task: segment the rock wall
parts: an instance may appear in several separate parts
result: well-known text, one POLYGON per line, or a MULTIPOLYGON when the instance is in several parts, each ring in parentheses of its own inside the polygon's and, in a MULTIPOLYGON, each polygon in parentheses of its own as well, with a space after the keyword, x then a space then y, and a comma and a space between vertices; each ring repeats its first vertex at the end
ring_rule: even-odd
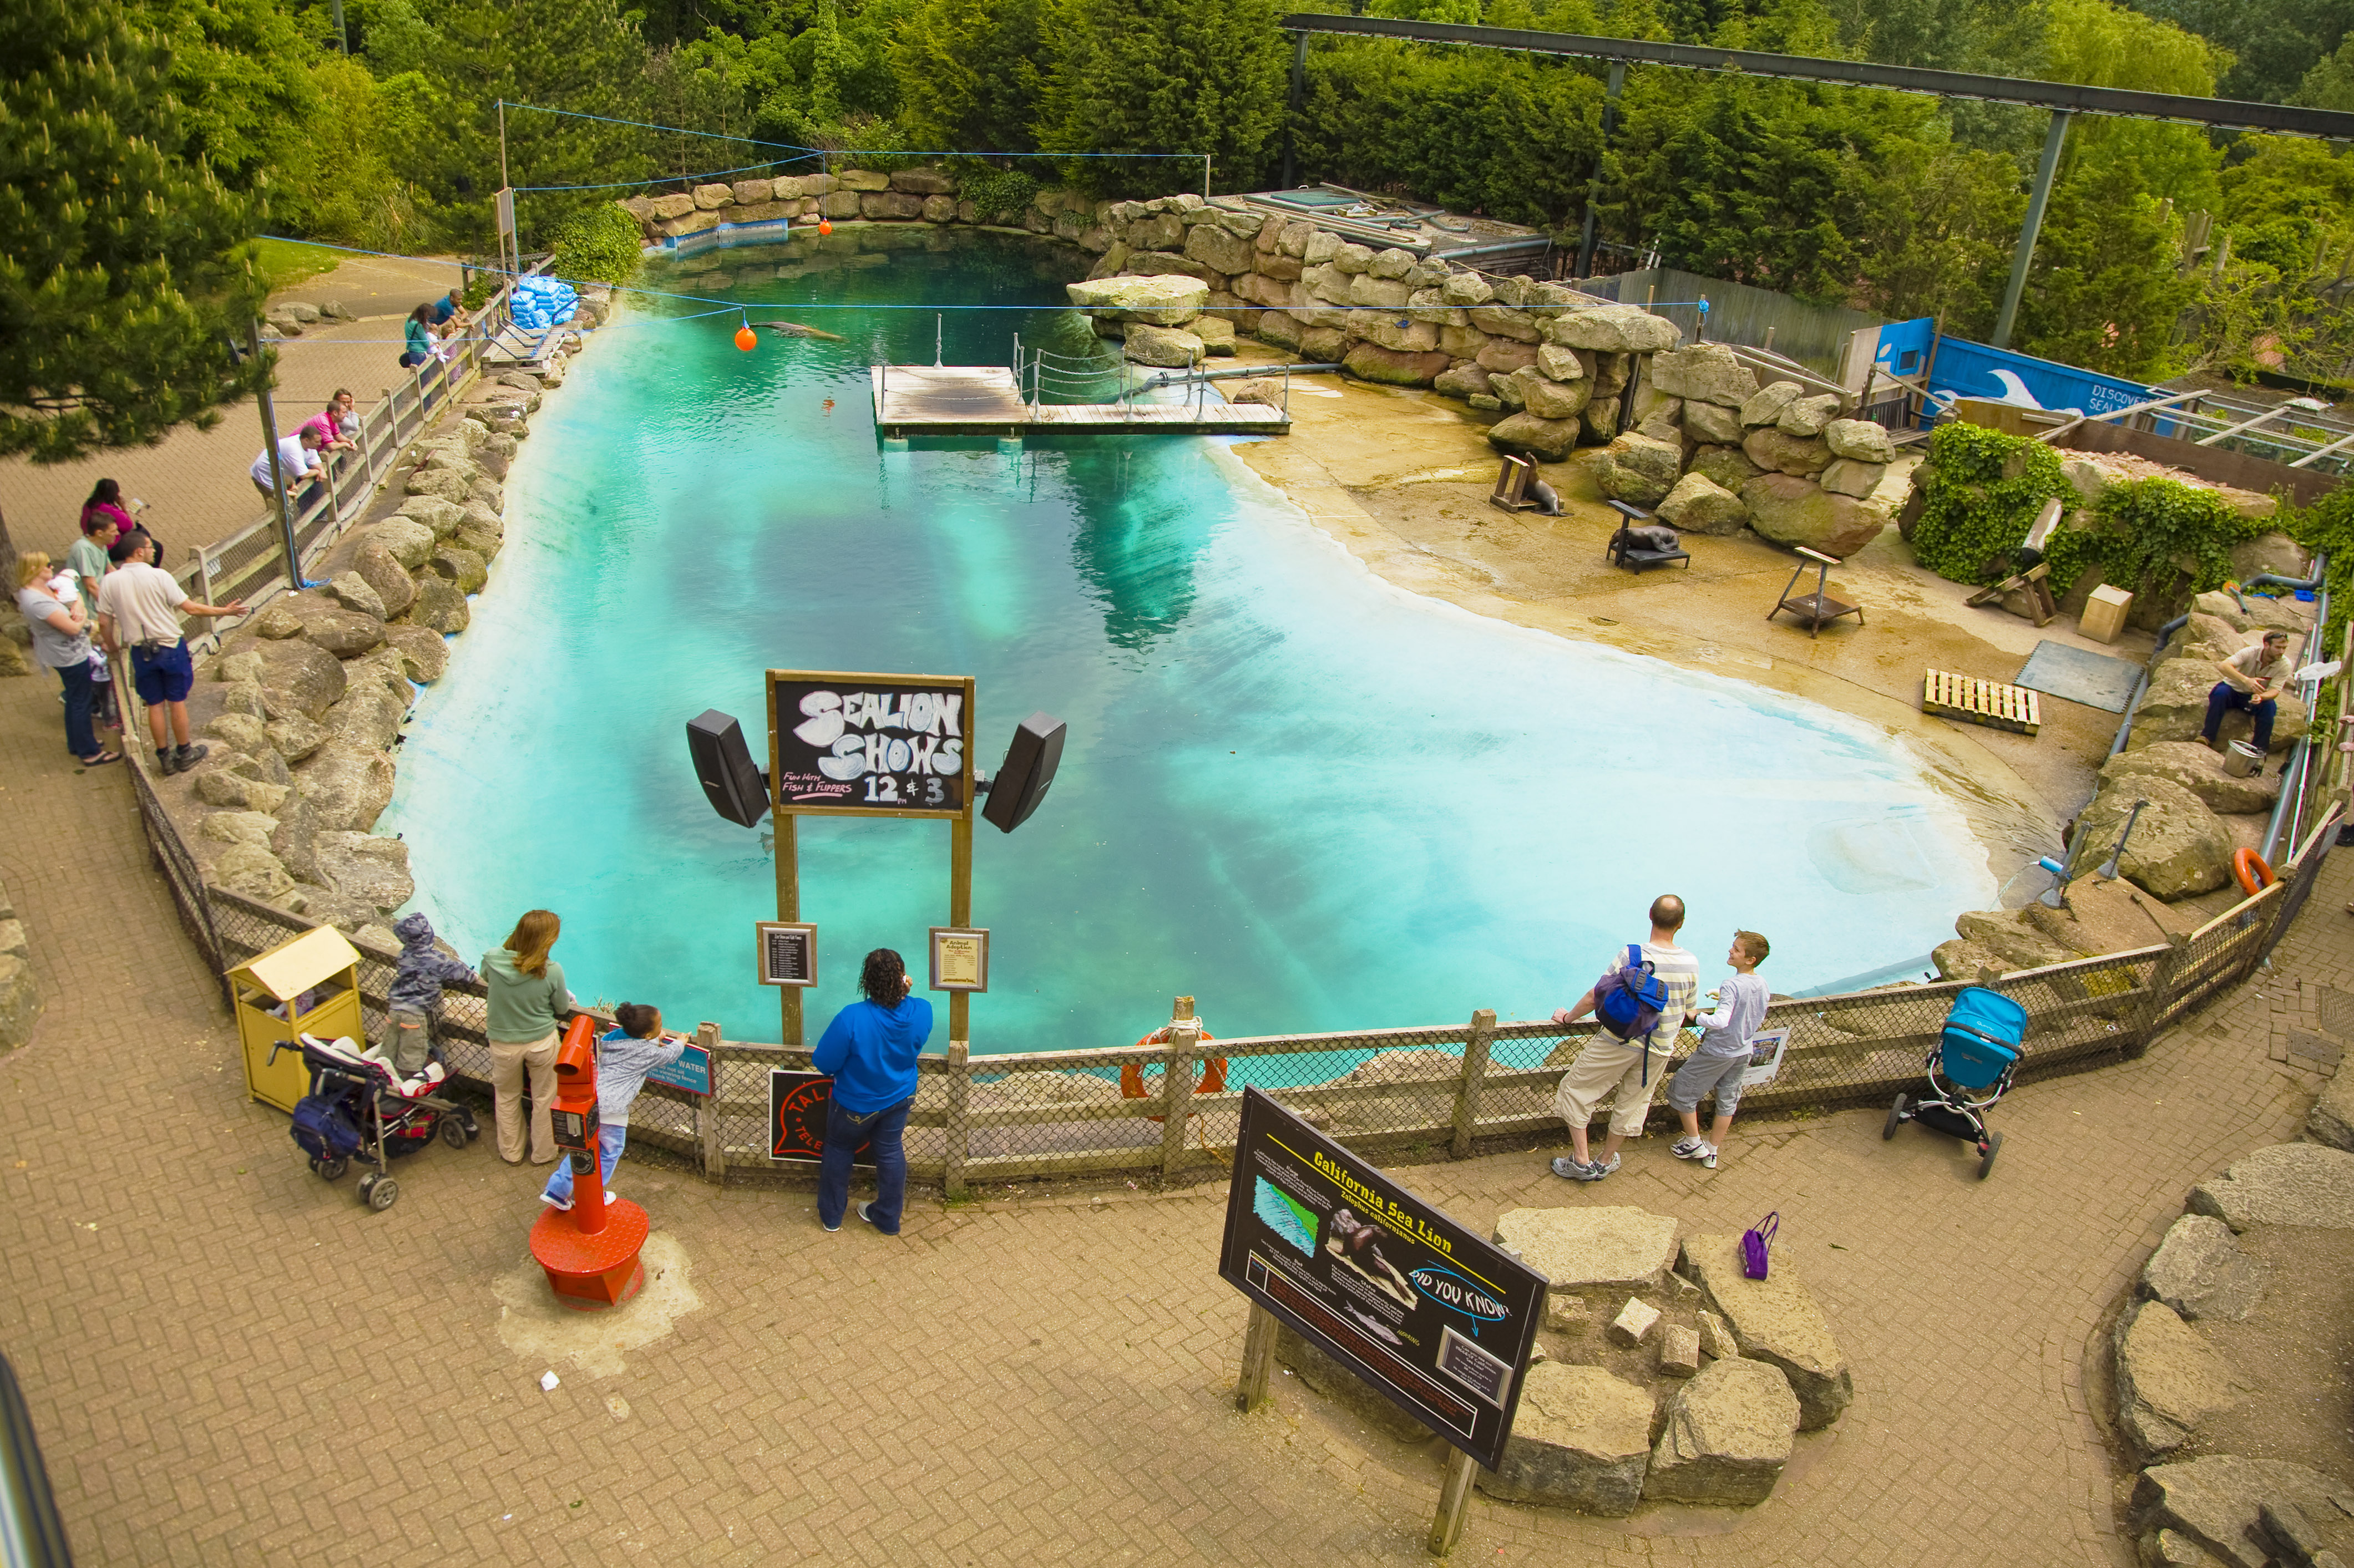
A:
MULTIPOLYGON (((372 832, 394 789, 397 753, 419 686, 441 676, 451 654, 448 640, 469 624, 468 597, 482 588, 504 541, 503 480, 545 392, 562 384, 566 357, 581 341, 574 333, 537 374, 511 369, 472 386, 461 407, 403 454, 407 469, 392 484, 402 493, 380 517, 346 534, 309 575, 328 578, 324 588, 279 595, 236 626, 201 665, 194 701, 211 754, 182 788, 158 785, 208 883, 355 933, 367 928, 386 946, 398 946, 381 920, 414 895, 406 842, 372 832)), ((587 326, 601 319, 607 291, 591 286, 575 320, 587 326)))
POLYGON ((0 1052, 11 1051, 27 1043, 44 1005, 31 965, 28 938, 4 885, 0 886, 0 1052))

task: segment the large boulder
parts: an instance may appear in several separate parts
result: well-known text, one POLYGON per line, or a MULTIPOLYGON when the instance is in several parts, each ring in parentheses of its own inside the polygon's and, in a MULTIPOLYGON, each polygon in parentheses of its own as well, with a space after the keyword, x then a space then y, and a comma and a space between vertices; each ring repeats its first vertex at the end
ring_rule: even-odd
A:
POLYGON ((1204 355, 1204 346, 1200 337, 1188 330, 1138 323, 1129 327, 1123 337, 1123 354, 1131 362, 1157 367, 1182 368, 1197 365, 1204 355))
POLYGON ((1744 453, 1763 471, 1778 471, 1797 477, 1820 472, 1829 465, 1831 458, 1828 444, 1819 438, 1797 438, 1772 426, 1752 430, 1742 441, 1744 453))
POLYGON ((209 740, 217 740, 230 749, 250 753, 267 749, 269 744, 265 724, 262 718, 251 714, 232 710, 216 715, 205 724, 202 734, 209 740))
POLYGON ((388 913, 414 896, 415 885, 408 870, 408 847, 403 841, 353 832, 325 831, 315 833, 314 849, 318 869, 331 890, 388 913))
POLYGON ((1681 340, 1681 331, 1671 323, 1635 305, 1611 304, 1590 309, 1567 311, 1544 324, 1543 337, 1560 345, 1616 354, 1651 353, 1673 349, 1681 340))
POLYGON ((1512 1432, 1497 1468, 1479 1471, 1474 1478, 1482 1490, 1507 1500, 1543 1504, 1606 1517, 1626 1517, 1639 1504, 1651 1457, 1652 1396, 1648 1391, 1596 1367, 1544 1361, 1526 1372, 1512 1432))
POLYGON ((1068 284, 1066 291, 1073 306, 1098 319, 1170 326, 1182 325, 1199 314, 1208 297, 1209 285, 1197 279, 1172 273, 1140 277, 1116 277, 1068 284))
POLYGON ((2263 1291, 2263 1280, 2255 1263, 2240 1249, 2229 1225, 2211 1215, 2190 1213, 2178 1218, 2143 1268, 2136 1289, 2142 1298, 2165 1304, 2186 1319, 2220 1319, 2237 1321, 2245 1318, 2263 1291))
MULTIPOLYGON (((2172 741, 2195 741, 2203 734, 2209 694, 2222 677, 2213 666, 2194 659, 2172 659, 2160 663, 2151 676, 2136 716, 2128 748, 2138 748, 2172 741)), ((2304 702, 2290 693, 2278 697, 2271 748, 2274 752, 2285 750, 2308 732, 2310 716, 2304 702)), ((2253 734, 2253 718, 2243 710, 2226 714, 2219 729, 2220 740, 2249 739, 2253 734)))
POLYGON ((1737 496, 1698 471, 1685 472, 1658 506, 1658 514, 1681 531, 1724 537, 1738 533, 1748 524, 1748 511, 1737 496))
POLYGON ((1744 439, 1744 431, 1735 410, 1712 402, 1689 401, 1682 406, 1680 420, 1684 436, 1695 443, 1715 445, 1736 445, 1744 439))
POLYGON ((2201 1422, 2234 1404, 2243 1391, 2233 1383, 2228 1367, 2171 1308, 2159 1301, 2136 1301, 2127 1308, 2114 1334, 2115 1378, 2119 1425, 2145 1459, 2161 1457, 2190 1442, 2201 1422))
POLYGON ((2195 1186, 2187 1206, 2194 1213, 2217 1217, 2239 1233, 2254 1224, 2302 1225, 2338 1230, 2354 1229, 2354 1153, 2317 1144, 2286 1143, 2258 1150, 2231 1165, 2223 1174, 2195 1186))
POLYGON ((1819 474, 1819 482, 1826 491, 1861 500, 1870 498, 1878 488, 1885 473, 1885 465, 1861 462, 1838 457, 1819 474))
POLYGON ((306 591, 281 596, 269 609, 298 620, 302 637, 340 660, 355 657, 383 642, 384 622, 375 616, 345 609, 326 595, 306 591))
POLYGON ((1654 1448, 1643 1490, 1647 1499, 1730 1506, 1752 1506, 1766 1499, 1790 1457, 1801 1414, 1800 1404, 1783 1373, 1776 1367, 1749 1358, 1714 1361, 1680 1387, 1668 1404, 1664 1427, 1654 1448))
POLYGON ((1804 439, 1820 437, 1829 423, 1837 417, 1841 400, 1837 394, 1822 394, 1818 396, 1796 397, 1785 406, 1776 419, 1775 428, 1788 435, 1804 439))
POLYGON ((415 577, 419 596, 407 616, 410 624, 446 633, 462 630, 470 621, 470 610, 463 594, 453 583, 434 574, 425 573, 415 577))
POLYGON ((1629 1292, 1660 1290, 1677 1257, 1676 1220, 1638 1208, 1606 1206, 1580 1208, 1524 1208, 1507 1211, 1495 1223, 1492 1239, 1547 1277, 1552 1294, 1596 1292, 1596 1300, 1629 1292))
POLYGON ((1507 338, 1497 338, 1490 341, 1480 347, 1475 357, 1477 366, 1499 376, 1507 376, 1525 366, 1538 366, 1538 346, 1507 338))
POLYGON ((355 570, 347 570, 334 577, 323 591, 343 609, 368 617, 380 623, 386 615, 383 600, 371 585, 355 570))
POLYGON ((435 541, 433 531, 423 524, 397 517, 377 524, 366 530, 361 536, 363 550, 370 543, 379 546, 403 568, 412 571, 425 565, 435 541))
POLYGON ((1564 383, 1589 379, 1591 355, 1546 342, 1534 348, 1534 364, 1539 372, 1548 379, 1564 383))
POLYGON ((1659 440, 1634 430, 1617 436, 1596 462, 1594 471, 1597 484, 1606 496, 1639 506, 1655 508, 1670 494, 1681 473, 1682 455, 1681 445, 1659 440))
POLYGON ((1367 272, 1351 278, 1349 287, 1349 303, 1384 310, 1402 308, 1408 305, 1414 292, 1412 287, 1403 281, 1381 278, 1367 272))
POLYGON ((264 726, 269 747, 289 764, 301 760, 314 752, 326 739, 327 732, 323 726, 298 713, 270 719, 264 726))
POLYGON ((1861 463, 1883 465, 1894 461, 1895 451, 1887 430, 1876 422, 1852 418, 1834 418, 1825 423, 1820 433, 1835 456, 1861 463))
POLYGON ((1885 517, 1851 498, 1829 493, 1806 479, 1780 472, 1766 472, 1746 482, 1738 494, 1751 514, 1751 526, 1759 535, 1787 546, 1808 548, 1842 559, 1873 540, 1886 524, 1885 517))
POLYGON ((1729 1326, 1744 1357, 1779 1367, 1798 1402, 1801 1429, 1816 1430, 1831 1424, 1853 1399, 1851 1375, 1827 1321, 1787 1257, 1776 1257, 1766 1280, 1749 1280, 1743 1272, 1739 1237, 1719 1234, 1689 1236, 1682 1246, 1680 1272, 1701 1287, 1710 1305, 1729 1326))
POLYGON ((1656 353, 1649 361, 1649 382, 1661 393, 1688 401, 1705 403, 1738 411, 1759 390, 1755 373, 1735 356, 1730 346, 1716 343, 1703 343, 1656 353))
POLYGON ((1553 420, 1571 419, 1582 412, 1590 398, 1592 383, 1585 378, 1564 383, 1549 378, 1532 365, 1513 372, 1510 377, 1520 395, 1521 402, 1527 412, 1539 418, 1553 420))
POLYGON ((2314 1519, 2344 1517, 2338 1499, 2347 1497, 2347 1489, 2325 1474, 2294 1462, 2215 1456, 2149 1467, 2136 1479, 2129 1506, 2134 1523, 2146 1532, 2179 1531, 2232 1568, 2267 1568, 2276 1562, 2260 1519, 2265 1503, 2285 1501, 2314 1519))
POLYGON ((1491 395, 1490 374, 1472 362, 1452 366, 1434 379, 1434 390, 1451 396, 1464 397, 1491 395))
POLYGON ((1530 452, 1549 461, 1561 461, 1575 449, 1583 428, 1579 420, 1547 420, 1527 413, 1517 413, 1490 427, 1487 435, 1490 443, 1503 450, 1530 452))
POLYGON ((470 594, 480 591, 487 582, 487 563, 482 556, 461 546, 445 545, 437 548, 428 564, 431 571, 457 587, 461 593, 470 594))
POLYGON ((323 721, 329 736, 355 746, 381 751, 390 751, 398 736, 408 705, 377 681, 357 683, 328 712, 323 721))
POLYGON ((227 844, 244 842, 268 846, 272 832, 278 825, 276 818, 250 810, 228 810, 210 812, 201 821, 198 831, 201 837, 227 844))
POLYGON ((1439 351, 1416 352, 1384 347, 1377 344, 1361 341, 1351 344, 1341 362, 1350 373, 1364 380, 1393 386, 1428 386, 1450 366, 1449 356, 1439 351))
POLYGON ((2022 910, 1967 911, 1955 920, 1958 938, 1996 957, 2006 972, 2031 969, 2070 961, 2081 955, 2060 944, 2027 920, 2022 910))
POLYGON ((316 720, 343 694, 347 681, 338 659, 305 638, 281 641, 262 641, 246 645, 260 662, 252 676, 260 688, 267 716, 273 719, 298 714, 316 720))
POLYGON ((424 627, 409 625, 387 627, 387 646, 398 652, 405 678, 415 683, 425 683, 439 678, 446 669, 449 657, 449 645, 443 634, 424 627))
POLYGON ((2235 581, 2267 574, 2300 580, 2309 579, 2310 559, 2303 546, 2292 537, 2280 532, 2267 532, 2255 537, 2236 542, 2228 548, 2235 581))
POLYGON ((2277 772, 2266 770, 2241 779, 2224 772, 2221 756, 2196 741, 2168 741, 2128 750, 2108 759, 2100 772, 2104 783, 2124 790, 2133 787, 2124 781, 2130 776, 2151 776, 2164 779, 2185 789, 2220 814, 2270 811, 2277 799, 2281 782, 2277 772))
POLYGON ((0 1053, 26 1045, 43 1010, 44 1003, 35 974, 27 959, 13 951, 0 952, 0 1053))
POLYGON ((268 840, 268 846, 297 881, 316 884, 323 880, 313 848, 317 827, 316 812, 297 790, 283 804, 268 840))
POLYGON ((466 509, 463 500, 437 495, 412 495, 398 505, 396 514, 428 529, 438 539, 447 538, 454 532, 466 509))
POLYGON ((461 504, 469 493, 472 481, 469 475, 451 468, 420 468, 408 476, 404 485, 409 497, 431 497, 461 504))
POLYGON ((297 787, 314 813, 321 830, 367 832, 388 804, 396 783, 394 765, 385 753, 332 738, 293 770, 297 787))
POLYGON ((276 899, 294 888, 294 880, 281 863, 264 846, 254 843, 237 843, 225 848, 213 863, 210 880, 229 891, 261 900, 276 899))
POLYGON ((2309 1111, 2306 1122, 2306 1136, 2317 1143, 2337 1150, 2354 1151, 2354 1072, 2339 1072, 2331 1078, 2309 1111))
POLYGON ((1472 326, 1492 335, 1518 340, 1533 345, 1543 340, 1543 330, 1535 318, 1527 312, 1500 303, 1491 303, 1470 308, 1468 313, 1472 326))
POLYGON ((1776 423, 1784 410, 1805 392, 1803 386, 1797 382, 1781 379, 1763 387, 1742 405, 1739 412, 1742 424, 1749 428, 1771 427, 1776 423))
POLYGON ((2170 901, 2213 890, 2228 882, 2235 841, 2229 827, 2193 793, 2165 778, 2149 774, 2127 774, 2105 784, 2079 817, 2079 844, 2070 874, 2083 875, 2106 861, 2137 800, 2147 801, 2136 820, 2120 864, 2121 874, 2157 897, 2170 901))
POLYGON ((1736 495, 1748 481, 1765 471, 1750 459, 1739 444, 1702 445, 1687 463, 1687 472, 1701 474, 1720 487, 1736 495))

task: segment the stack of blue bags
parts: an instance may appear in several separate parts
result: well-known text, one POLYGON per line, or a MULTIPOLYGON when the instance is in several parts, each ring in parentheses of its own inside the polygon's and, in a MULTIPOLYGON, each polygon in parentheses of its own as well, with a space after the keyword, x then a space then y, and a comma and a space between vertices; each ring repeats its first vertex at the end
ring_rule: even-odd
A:
POLYGON ((570 321, 578 307, 578 297, 574 289, 564 281, 543 276, 526 276, 516 281, 511 304, 512 318, 517 326, 535 331, 570 321))

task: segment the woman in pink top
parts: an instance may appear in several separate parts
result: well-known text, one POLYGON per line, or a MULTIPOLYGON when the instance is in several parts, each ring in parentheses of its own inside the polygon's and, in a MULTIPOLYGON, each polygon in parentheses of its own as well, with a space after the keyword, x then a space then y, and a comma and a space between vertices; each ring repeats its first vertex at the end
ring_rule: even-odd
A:
POLYGON ((323 411, 308 419, 301 429, 314 429, 319 435, 321 451, 355 450, 356 442, 347 432, 357 429, 354 395, 346 389, 338 388, 323 411))
POLYGON ((122 505, 119 482, 111 479, 99 480, 81 509, 81 527, 85 534, 90 533, 93 517, 103 516, 112 520, 121 535, 129 535, 137 525, 130 514, 122 505))

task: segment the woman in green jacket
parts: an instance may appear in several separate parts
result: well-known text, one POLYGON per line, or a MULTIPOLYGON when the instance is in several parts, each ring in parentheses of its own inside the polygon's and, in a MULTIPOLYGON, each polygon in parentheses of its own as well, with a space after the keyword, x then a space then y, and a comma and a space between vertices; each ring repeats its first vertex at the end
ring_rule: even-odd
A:
POLYGON ((431 306, 420 304, 410 313, 404 329, 406 350, 398 361, 403 368, 413 367, 423 364, 436 353, 435 338, 431 326, 431 306))
POLYGON ((559 1019, 576 1010, 561 969, 548 955, 560 932, 560 917, 548 910, 526 911, 503 946, 485 953, 479 968, 488 991, 486 1031, 492 1060, 496 1137, 500 1157, 512 1165, 523 1162, 525 1139, 519 1114, 525 1070, 529 1070, 531 1097, 530 1156, 534 1164, 548 1164, 558 1157, 552 1132, 559 1019))

